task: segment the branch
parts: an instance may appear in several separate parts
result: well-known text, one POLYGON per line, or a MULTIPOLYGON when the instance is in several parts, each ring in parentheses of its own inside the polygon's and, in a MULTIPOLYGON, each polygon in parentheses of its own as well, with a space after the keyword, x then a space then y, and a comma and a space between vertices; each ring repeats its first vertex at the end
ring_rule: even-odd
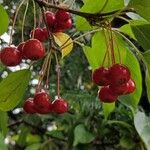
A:
POLYGON ((73 14, 86 18, 100 18, 108 16, 113 14, 119 11, 119 10, 114 11, 106 13, 95 13, 95 14, 83 12, 75 10, 74 10, 60 6, 54 5, 49 3, 45 1, 39 0, 35 0, 35 2, 36 2, 40 5, 38 6, 43 6, 44 7, 57 9, 62 10, 64 10, 73 14))

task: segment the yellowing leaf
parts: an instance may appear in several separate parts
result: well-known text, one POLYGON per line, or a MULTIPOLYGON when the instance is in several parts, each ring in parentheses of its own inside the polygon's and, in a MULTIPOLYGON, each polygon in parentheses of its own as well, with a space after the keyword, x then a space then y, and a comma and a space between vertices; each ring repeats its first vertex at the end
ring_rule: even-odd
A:
POLYGON ((70 36, 64 33, 60 32, 56 33, 54 33, 54 37, 55 41, 60 47, 62 51, 62 58, 67 55, 72 51, 73 47, 73 41, 70 36))

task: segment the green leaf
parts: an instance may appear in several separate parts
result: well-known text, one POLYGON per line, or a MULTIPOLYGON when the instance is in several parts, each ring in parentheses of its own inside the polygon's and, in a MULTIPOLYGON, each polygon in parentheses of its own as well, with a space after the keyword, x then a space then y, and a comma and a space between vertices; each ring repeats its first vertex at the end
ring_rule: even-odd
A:
MULTIPOLYGON (((49 136, 60 139, 64 139, 65 138, 62 132, 63 131, 56 130, 52 130, 54 131, 47 132, 47 135, 51 135, 49 136)), ((69 119, 70 119, 70 118, 69 117, 69 119)))
POLYGON ((148 51, 146 51, 143 55, 145 60, 146 66, 146 76, 145 80, 147 89, 147 93, 149 102, 150 102, 150 50, 148 51))
POLYGON ((118 29, 125 34, 126 34, 131 37, 131 38, 136 39, 132 30, 130 24, 126 24, 124 25, 118 29))
POLYGON ((123 136, 122 138, 121 136, 120 143, 120 144, 123 148, 128 149, 128 150, 133 149, 134 145, 134 143, 133 139, 130 138, 132 137, 127 136, 123 136))
POLYGON ((103 110, 105 118, 107 119, 107 118, 111 112, 113 112, 115 108, 115 103, 110 104, 106 103, 103 103, 103 110))
POLYGON ((25 150, 39 150, 41 145, 40 143, 35 143, 37 144, 33 144, 26 147, 25 150))
POLYGON ((8 149, 4 142, 4 138, 2 134, 0 132, 0 149, 3 150, 8 150, 8 149))
POLYGON ((150 14, 149 16, 150 8, 150 1, 148 0, 131 0, 128 6, 135 9, 136 12, 141 16, 147 20, 150 21, 150 14))
POLYGON ((23 147, 24 146, 26 145, 26 141, 28 140, 26 140, 28 135, 30 131, 30 128, 27 126, 22 125, 20 131, 21 129, 21 131, 17 140, 17 144, 23 147))
POLYGON ((8 126, 7 128, 8 124, 8 117, 7 112, 0 111, 0 128, 4 137, 6 136, 8 130, 8 126))
MULTIPOLYGON (((116 3, 116 0, 94 0, 96 1, 90 0, 86 0, 84 3, 84 4, 80 11, 90 13, 91 13, 95 14, 93 13, 104 12, 102 13, 106 12, 110 12, 116 10, 118 10, 124 7, 124 2, 125 1, 121 0, 116 3)), ((79 30, 85 31, 87 30, 91 30, 92 28, 86 19, 82 17, 77 16, 76 19, 76 28, 79 30)))
POLYGON ((134 116, 134 124, 137 131, 139 135, 145 144, 147 149, 148 150, 150 150, 150 135, 149 137, 150 133, 150 117, 148 117, 143 113, 145 112, 142 112, 138 111, 134 116))
POLYGON ((1 90, 0 97, 0 110, 4 111, 8 111, 12 109, 21 101, 27 87, 30 79, 31 73, 29 70, 25 69, 20 71, 14 72, 8 75, 8 77, 7 77, 0 82, 0 92, 1 90))
POLYGON ((1 17, 0 24, 0 35, 1 35, 5 32, 7 31, 8 27, 8 25, 9 21, 8 16, 5 10, 1 4, 0 6, 0 19, 1 17))
POLYGON ((130 22, 131 28, 135 36, 139 43, 145 50, 149 50, 150 48, 150 41, 149 43, 150 39, 150 23, 143 21, 132 21, 130 22))
MULTIPOLYGON (((139 63, 137 59, 133 53, 129 50, 129 46, 128 48, 127 45, 123 40, 122 38, 117 35, 114 35, 113 33, 114 39, 114 47, 116 62, 119 63, 119 59, 118 48, 121 56, 122 63, 128 66, 131 72, 131 75, 136 84, 136 91, 132 94, 131 94, 124 96, 120 96, 119 98, 122 102, 131 107, 136 108, 139 102, 141 96, 142 88, 142 80, 140 68, 139 63)), ((92 41, 92 47, 89 47, 85 46, 84 48, 84 52, 87 58, 92 69, 95 69, 102 65, 103 60, 106 50, 106 42, 105 37, 103 32, 98 32, 93 36, 92 41)), ((104 66, 108 66, 107 59, 104 65, 104 66)))
POLYGON ((83 124, 79 124, 79 125, 75 127, 74 134, 74 141, 73 145, 75 146, 79 144, 80 143, 84 144, 89 143, 93 141, 95 137, 93 134, 86 130, 85 126, 83 124))

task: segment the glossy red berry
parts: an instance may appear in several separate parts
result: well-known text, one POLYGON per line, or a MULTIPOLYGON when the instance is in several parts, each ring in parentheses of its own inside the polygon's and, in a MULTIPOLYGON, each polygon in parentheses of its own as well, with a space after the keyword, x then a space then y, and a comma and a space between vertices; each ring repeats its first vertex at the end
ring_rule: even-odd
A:
POLYGON ((40 41, 36 39, 31 39, 27 41, 26 42, 23 49, 23 55, 27 58, 31 60, 37 60, 44 57, 45 53, 45 51, 44 47, 40 41))
POLYGON ((122 95, 127 93, 128 89, 128 82, 120 85, 110 85, 110 88, 113 93, 117 95, 122 95))
POLYGON ((134 92, 136 88, 135 82, 131 79, 130 79, 127 84, 128 89, 127 90, 126 94, 129 94, 134 92))
POLYGON ((35 28, 37 29, 31 31, 30 37, 32 38, 33 35, 33 31, 34 33, 34 38, 33 36, 34 39, 38 39, 39 41, 44 42, 46 39, 45 34, 43 30, 44 29, 39 28, 35 28))
POLYGON ((124 84, 128 82, 130 78, 130 72, 127 66, 126 66, 122 64, 116 64, 112 66, 109 71, 109 76, 111 84, 118 85, 124 84))
POLYGON ((110 81, 109 83, 109 77, 108 79, 109 72, 108 68, 101 67, 95 70, 94 71, 92 74, 92 79, 94 83, 100 86, 105 86, 109 85, 110 81))
POLYGON ((47 28, 45 28, 47 27, 43 28, 43 32, 46 40, 48 40, 49 35, 48 34, 47 28))
POLYGON ((100 100, 101 101, 105 103, 111 103, 116 101, 118 97, 119 96, 115 95, 114 94, 109 87, 110 86, 106 86, 102 88, 101 88, 98 93, 98 96, 100 100))
POLYGON ((57 22, 56 26, 56 29, 65 30, 70 29, 72 26, 72 20, 70 19, 64 22, 59 22, 61 21, 57 22))
POLYGON ((20 64, 22 59, 22 57, 20 51, 19 51, 14 47, 7 47, 3 49, 0 51, 0 59, 3 64, 7 66, 15 66, 20 64))
POLYGON ((52 104, 52 108, 53 112, 59 113, 60 114, 64 113, 68 111, 68 105, 67 101, 61 98, 60 99, 56 99, 52 104))
POLYGON ((17 48, 18 52, 19 50, 21 54, 23 59, 26 59, 23 54, 23 50, 25 43, 26 42, 23 42, 19 44, 17 48))
POLYGON ((56 19, 55 18, 55 14, 49 11, 46 11, 45 14, 46 20, 49 27, 50 28, 52 28, 54 25, 56 19))
POLYGON ((44 91, 43 91, 36 93, 33 102, 34 100, 35 107, 38 113, 43 113, 41 114, 45 113, 49 113, 51 110, 51 103, 49 95, 44 91))
POLYGON ((33 98, 28 98, 25 102, 23 108, 25 112, 31 114, 36 113, 35 106, 33 102, 33 98))
POLYGON ((68 21, 66 20, 70 19, 71 16, 70 13, 63 10, 58 10, 56 13, 56 20, 59 20, 61 22, 68 21))

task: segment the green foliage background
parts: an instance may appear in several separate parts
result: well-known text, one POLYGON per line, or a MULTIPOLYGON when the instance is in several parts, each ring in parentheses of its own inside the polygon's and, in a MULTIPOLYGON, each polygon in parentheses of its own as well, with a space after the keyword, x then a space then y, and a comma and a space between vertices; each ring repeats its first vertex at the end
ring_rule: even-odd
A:
MULTIPOLYGON (((137 88, 136 92, 132 95, 120 97, 116 104, 106 105, 100 103, 97 97, 97 92, 98 88, 91 81, 91 76, 92 70, 100 66, 102 62, 103 56, 106 48, 104 36, 102 31, 82 38, 80 41, 86 45, 82 48, 75 44, 73 51, 65 59, 61 60, 61 95, 69 102, 70 108, 69 112, 62 115, 51 114, 45 115, 28 115, 23 112, 21 108, 23 103, 28 97, 33 96, 35 85, 30 82, 29 86, 27 86, 28 82, 37 79, 37 73, 39 72, 42 61, 33 66, 32 73, 27 70, 18 71, 12 74, 10 68, 6 68, 0 64, 0 74, 2 75, 6 72, 10 75, 4 79, 1 78, 0 87, 0 145, 0 149, 5 150, 9 149, 42 150, 127 150, 137 150, 150 149, 149 135, 150 131, 149 105, 148 100, 150 100, 150 55, 149 34, 150 30, 149 17, 148 13, 150 4, 150 0, 143 0, 143 3, 139 0, 130 0, 128 7, 133 7, 140 16, 144 18, 140 19, 129 19, 129 21, 124 24, 124 20, 113 20, 114 28, 117 28, 119 21, 119 26, 118 30, 114 30, 114 35, 119 45, 123 62, 130 68, 133 77, 136 82, 137 88), (2 101, 6 96, 9 92, 12 96, 5 101, 5 103, 2 101), (20 85, 15 94, 13 90, 17 84, 20 85)), ((104 1, 100 0, 86 0, 85 1, 79 0, 74 4, 74 9, 81 7, 81 11, 94 13, 101 12, 109 12, 120 9, 124 9, 125 5, 123 0, 119 0, 117 4, 115 0, 108 0, 104 1)), ((0 4, 0 15, 3 19, 0 23, 0 35, 6 31, 8 24, 8 16, 10 17, 10 25, 12 25, 12 20, 13 16, 12 11, 19 1, 13 0, 14 1, 4 0, 2 4, 4 6, 8 6, 7 14, 0 4)), ((84 31, 89 31, 97 28, 91 26, 84 18, 73 16, 74 24, 74 28, 66 32, 70 35, 78 30, 79 32, 78 36, 84 34, 84 31)), ((13 42, 16 46, 20 42, 23 13, 25 9, 25 3, 20 11, 15 28, 16 32, 13 36, 13 42)), ((29 39, 29 34, 33 27, 33 14, 32 1, 30 1, 29 7, 25 24, 25 39, 29 39)), ((52 98, 54 99, 56 92, 56 78, 55 63, 52 63, 50 74, 50 87, 49 92, 52 98)), ((7 44, 0 38, 2 47, 7 44)), ((115 16, 110 16, 110 20, 115 16)), ((29 62, 24 62, 25 64, 29 64, 29 62)))

